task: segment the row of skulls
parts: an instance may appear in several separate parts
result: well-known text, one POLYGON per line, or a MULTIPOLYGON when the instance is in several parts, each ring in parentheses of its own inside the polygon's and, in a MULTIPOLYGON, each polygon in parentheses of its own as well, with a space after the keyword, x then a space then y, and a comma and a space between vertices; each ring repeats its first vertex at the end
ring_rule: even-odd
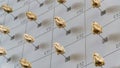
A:
MULTIPOLYGON (((104 59, 97 53, 95 53, 97 52, 93 53, 93 59, 95 66, 96 66, 100 67, 104 65, 105 63, 104 59)), ((65 52, 65 50, 63 46, 56 42, 55 41, 54 45, 53 45, 56 51, 57 55, 61 54, 62 56, 65 52)), ((19 61, 22 67, 25 68, 32 68, 32 64, 26 59, 25 58, 21 58, 19 61)), ((1 47, 0 48, 0 56, 4 56, 4 58, 6 54, 7 54, 5 49, 1 47)), ((9 59, 6 60, 10 61, 10 57, 9 59)))

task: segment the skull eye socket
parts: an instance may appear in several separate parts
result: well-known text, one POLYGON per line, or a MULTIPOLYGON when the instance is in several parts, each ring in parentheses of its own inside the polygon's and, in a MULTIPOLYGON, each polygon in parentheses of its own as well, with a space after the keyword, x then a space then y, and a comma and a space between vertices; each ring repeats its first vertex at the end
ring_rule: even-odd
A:
POLYGON ((4 33, 7 33, 7 31, 4 31, 4 33))
POLYGON ((28 68, 28 66, 24 66, 24 68, 28 68))
POLYGON ((98 61, 97 60, 96 64, 99 65, 102 63, 98 61))
POLYGON ((62 24, 59 24, 59 26, 62 26, 62 24))
POLYGON ((56 51, 59 52, 63 52, 60 50, 56 51))
POLYGON ((27 40, 28 42, 32 42, 32 40, 27 40))
POLYGON ((95 33, 99 33, 99 30, 95 29, 94 31, 95 33))
POLYGON ((96 6, 99 4, 95 3, 92 5, 96 6))
POLYGON ((3 53, 0 53, 0 55, 3 55, 3 53))
POLYGON ((34 20, 34 18, 29 18, 32 20, 34 20))

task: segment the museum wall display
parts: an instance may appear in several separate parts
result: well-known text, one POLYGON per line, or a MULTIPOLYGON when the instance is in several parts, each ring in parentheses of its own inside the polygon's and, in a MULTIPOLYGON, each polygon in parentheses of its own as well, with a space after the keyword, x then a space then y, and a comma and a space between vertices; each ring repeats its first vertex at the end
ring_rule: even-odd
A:
POLYGON ((120 68, 120 58, 119 60, 120 54, 119 56, 120 48, 120 0, 0 0, 0 68, 120 68))

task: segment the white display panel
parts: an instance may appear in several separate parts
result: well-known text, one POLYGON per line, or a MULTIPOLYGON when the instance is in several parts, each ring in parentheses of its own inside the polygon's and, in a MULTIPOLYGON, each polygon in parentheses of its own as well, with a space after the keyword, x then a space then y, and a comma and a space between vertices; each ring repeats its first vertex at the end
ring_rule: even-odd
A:
POLYGON ((15 37, 12 41, 9 36, 2 33, 0 33, 0 46, 5 48, 7 50, 7 54, 6 57, 11 57, 11 61, 6 63, 6 59, 2 56, 0 56, 0 68, 22 68, 19 62, 20 58, 25 58, 31 62, 32 66, 32 68, 98 68, 94 65, 93 61, 93 57, 92 56, 94 52, 98 52, 104 59, 106 64, 102 67, 105 68, 119 68, 120 66, 119 56, 120 48, 120 29, 119 31, 120 23, 120 1, 116 0, 102 0, 100 9, 105 10, 107 10, 105 14, 101 16, 100 11, 100 10, 96 8, 92 8, 91 1, 92 0, 69 0, 64 4, 68 7, 71 7, 71 10, 67 11, 67 9, 64 5, 60 4, 55 0, 39 0, 39 4, 36 0, 28 0, 30 1, 24 0, 20 0, 18 3, 17 0, 12 0, 8 2, 7 0, 0 0, 0 6, 1 6, 6 3, 12 7, 14 11, 10 14, 5 13, 1 8, 0 11, 0 24, 4 25, 10 28, 10 34, 11 36, 15 35, 15 37), (108 38, 108 42, 102 43, 102 38, 97 35, 93 35, 91 29, 91 25, 93 21, 97 21, 102 27, 103 25, 103 33, 100 35, 108 38), (63 18, 66 21, 67 25, 65 29, 67 30, 71 30, 71 34, 66 35, 66 30, 57 28, 57 27, 54 21, 54 16, 58 16, 63 18), (65 51, 66 51, 64 55, 67 57, 70 56, 70 60, 66 62, 64 56, 62 55, 57 55, 53 46, 53 42, 58 42, 65 47, 65 51), (38 23, 42 23, 40 27, 38 28, 36 23, 33 21, 28 20, 24 13, 28 11, 28 7, 29 7, 29 11, 31 11, 35 13, 38 17, 37 21, 38 23), (35 48, 32 44, 27 43, 23 38, 23 35, 25 32, 26 29, 26 32, 34 37, 35 37, 35 41, 33 44, 40 47, 37 51, 35 48), (18 18, 14 20, 14 16, 18 16, 18 18), (27 28, 26 26, 27 23, 27 28))

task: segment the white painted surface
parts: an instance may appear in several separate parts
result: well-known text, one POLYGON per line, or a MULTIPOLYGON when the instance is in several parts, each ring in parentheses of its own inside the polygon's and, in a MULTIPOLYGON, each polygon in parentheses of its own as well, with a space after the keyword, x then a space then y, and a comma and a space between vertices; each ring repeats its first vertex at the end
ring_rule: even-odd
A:
MULTIPOLYGON (((52 46, 52 55, 51 68, 77 68, 78 64, 78 68, 82 68, 81 67, 92 62, 92 53, 95 51, 104 56, 105 61, 106 65, 102 68, 120 68, 119 52, 120 40, 120 29, 119 31, 120 24, 120 20, 119 20, 120 16, 120 1, 118 0, 105 0, 101 3, 101 7, 102 9, 106 9, 107 13, 105 15, 101 16, 100 15, 100 10, 91 8, 91 4, 90 1, 92 0, 86 0, 86 35, 89 35, 87 36, 86 37, 86 56, 87 58, 85 58, 85 39, 81 37, 85 35, 85 29, 84 12, 83 14, 82 10, 84 7, 84 0, 67 0, 66 5, 68 6, 72 6, 72 10, 68 12, 67 13, 66 9, 63 5, 59 5, 55 0, 55 7, 56 5, 55 12, 55 16, 59 16, 65 19, 67 23, 67 29, 71 29, 72 33, 71 34, 66 36, 64 30, 62 29, 55 28, 53 34, 53 42, 58 42, 65 47, 66 51, 65 55, 67 56, 71 56, 72 57, 70 61, 69 62, 65 62, 63 56, 59 55, 56 54, 54 49, 52 46), (110 39, 104 44, 102 44, 102 41, 100 37, 96 35, 91 34, 91 25, 92 21, 96 21, 100 23, 103 27, 104 25, 102 36, 105 37, 107 36, 110 39), (74 7, 76 3, 77 7, 74 7), (116 43, 118 47, 117 49, 116 47, 116 43), (114 39, 115 35, 117 37, 114 39), (114 53, 115 50, 119 50, 115 52, 114 53), (106 57, 107 54, 111 54, 107 56, 106 57), (77 59, 74 57, 76 55, 77 59), (85 64, 85 59, 86 59, 86 63, 85 64), (117 19, 116 19, 118 16, 119 18, 117 19), (114 16, 116 17, 115 19, 114 16), (79 38, 81 39, 76 39, 79 38), (82 64, 83 61, 83 65, 82 64)), ((54 2, 49 4, 45 3, 46 4, 39 8, 39 4, 35 1, 33 0, 29 0, 30 4, 30 10, 37 14, 39 16, 37 21, 39 21, 39 23, 43 23, 42 27, 37 28, 37 25, 33 22, 27 20, 24 16, 14 21, 13 19, 14 18, 9 15, 7 15, 7 17, 5 21, 5 25, 9 27, 11 31, 10 35, 18 34, 22 35, 24 34, 25 26, 26 22, 25 21, 21 23, 21 21, 25 20, 28 21, 27 33, 28 33, 35 37, 36 40, 34 44, 36 45, 40 44, 41 48, 39 50, 35 51, 34 52, 34 47, 30 44, 22 42, 20 40, 24 41, 22 37, 18 39, 12 40, 6 35, 0 34, 0 46, 1 46, 7 49, 7 57, 12 57, 13 58, 11 62, 7 63, 5 59, 1 56, 0 59, 0 68, 14 68, 14 64, 15 65, 19 63, 15 61, 18 61, 21 57, 23 44, 25 45, 24 56, 26 58, 32 63, 33 68, 50 68, 50 64, 51 50, 52 31, 48 31, 52 28, 57 26, 56 25, 52 26, 51 25, 53 22, 53 17, 54 11, 52 7, 54 7, 54 2), (46 20, 48 20, 46 23, 48 24, 44 24, 46 20)), ((23 5, 26 1, 22 0, 22 1, 18 3, 14 0, 11 0, 9 4, 15 9, 17 9, 23 5)), ((25 4, 27 5, 23 7, 18 10, 15 10, 12 14, 16 16, 27 11, 28 4, 25 4)), ((93 63, 89 65, 83 68, 96 68, 93 63)), ((2 24, 4 19, 5 15, 4 15, 0 17, 0 24, 2 24)), ((1 5, 7 2, 7 0, 0 0, 0 5, 1 5)), ((0 10, 0 14, 4 13, 2 12, 4 11, 0 10)), ((19 64, 16 68, 21 68, 19 64)), ((44 2, 44 0, 39 0, 40 2, 44 2)))

